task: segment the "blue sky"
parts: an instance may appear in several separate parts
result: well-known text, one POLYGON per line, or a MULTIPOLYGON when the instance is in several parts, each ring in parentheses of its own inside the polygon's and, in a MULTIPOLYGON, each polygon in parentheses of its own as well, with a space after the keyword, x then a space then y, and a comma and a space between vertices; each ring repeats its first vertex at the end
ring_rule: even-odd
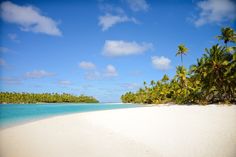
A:
POLYGON ((110 1, 108 0, 57 1, 16 0, 14 1, 5 1, 1 2, 1 12, 0 29, 1 33, 0 42, 0 60, 1 74, 0 83, 1 91, 30 92, 38 93, 47 92, 69 93, 78 95, 82 94, 94 96, 102 102, 119 102, 121 94, 128 91, 135 91, 142 86, 143 81, 157 80, 161 79, 164 74, 173 77, 175 73, 175 67, 181 64, 180 57, 175 56, 179 44, 184 43, 190 52, 184 58, 184 65, 187 67, 196 63, 196 59, 200 57, 204 52, 204 48, 208 48, 217 42, 214 36, 219 35, 221 27, 228 26, 235 28, 236 10, 236 3, 232 0, 205 0, 201 1, 193 0, 123 0, 110 1))

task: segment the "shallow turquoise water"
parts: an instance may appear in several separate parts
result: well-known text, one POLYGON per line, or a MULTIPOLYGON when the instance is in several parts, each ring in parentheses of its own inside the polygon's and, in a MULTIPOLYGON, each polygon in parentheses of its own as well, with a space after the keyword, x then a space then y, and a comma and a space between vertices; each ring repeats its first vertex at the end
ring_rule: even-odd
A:
POLYGON ((72 113, 84 112, 102 110, 106 110, 124 108, 130 108, 137 107, 140 105, 128 104, 101 104, 103 103, 95 104, 61 104, 57 103, 59 104, 12 104, 0 105, 0 127, 3 128, 22 123, 29 121, 31 121, 48 117, 58 115, 62 115, 72 113))

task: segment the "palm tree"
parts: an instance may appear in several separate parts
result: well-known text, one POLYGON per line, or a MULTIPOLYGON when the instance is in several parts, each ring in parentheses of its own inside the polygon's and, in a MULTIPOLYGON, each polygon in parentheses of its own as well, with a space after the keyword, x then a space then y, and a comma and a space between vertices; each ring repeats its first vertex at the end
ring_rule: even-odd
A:
POLYGON ((147 83, 146 82, 145 80, 143 83, 143 84, 145 87, 147 83))
POLYGON ((185 56, 188 51, 188 47, 187 49, 184 44, 180 44, 178 47, 178 52, 177 50, 176 56, 179 55, 181 55, 181 62, 183 67, 183 57, 182 57, 184 53, 185 56))
POLYGON ((230 64, 231 66, 233 62, 232 59, 232 54, 228 53, 226 53, 226 47, 223 47, 218 45, 213 45, 211 49, 206 49, 206 52, 200 60, 198 60, 198 64, 192 67, 193 72, 194 70, 195 76, 198 76, 201 82, 202 89, 201 89, 203 94, 204 94, 208 101, 212 102, 217 101, 223 101, 227 100, 232 99, 233 95, 234 87, 231 77, 234 75, 232 73, 233 69, 230 69, 230 64))
POLYGON ((224 27, 226 28, 222 28, 221 31, 221 35, 217 36, 218 40, 223 40, 227 48, 227 43, 230 42, 234 42, 235 44, 236 40, 236 34, 233 29, 232 29, 229 27, 224 27))
POLYGON ((161 81, 163 82, 167 82, 169 79, 169 77, 165 74, 162 79, 161 81))
MULTIPOLYGON (((133 93, 134 99, 130 102, 141 103, 156 103, 156 104, 169 102, 170 101, 181 104, 186 103, 199 103, 204 104, 220 102, 229 103, 235 103, 236 101, 236 46, 231 46, 227 47, 227 43, 230 42, 236 43, 236 34, 233 29, 229 28, 223 28, 221 36, 217 36, 219 40, 223 40, 226 46, 220 46, 219 44, 213 45, 210 49, 205 49, 205 53, 202 57, 197 60, 197 64, 191 66, 190 73, 188 69, 183 66, 183 60, 182 56, 187 53, 188 49, 181 43, 178 47, 178 51, 175 55, 181 55, 182 66, 178 66, 176 69, 176 74, 173 79, 169 79, 167 75, 164 75, 162 79, 158 81, 151 81, 149 86, 145 81, 144 84, 144 88, 142 88, 138 91, 133 93)), ((126 96, 130 93, 126 93, 122 98, 126 98, 126 96)))
POLYGON ((186 74, 187 76, 187 71, 185 67, 183 66, 178 66, 176 69, 176 76, 175 76, 178 82, 180 83, 181 87, 181 88, 185 88, 187 85, 187 81, 186 83, 187 79, 187 78, 186 74))
POLYGON ((157 83, 153 80, 152 79, 150 84, 152 87, 157 83))

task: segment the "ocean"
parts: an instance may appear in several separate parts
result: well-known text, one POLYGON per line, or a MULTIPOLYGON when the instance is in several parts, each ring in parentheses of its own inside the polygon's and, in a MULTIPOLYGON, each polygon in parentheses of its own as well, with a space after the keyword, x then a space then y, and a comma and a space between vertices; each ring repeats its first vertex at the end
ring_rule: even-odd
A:
POLYGON ((73 113, 87 112, 91 111, 106 110, 116 109, 127 108, 132 108, 141 106, 142 105, 126 104, 110 104, 104 103, 88 104, 84 103, 82 104, 60 103, 57 103, 53 104, 1 104, 0 107, 0 128, 10 127, 11 126, 27 122, 45 118, 53 116, 62 115, 73 113))

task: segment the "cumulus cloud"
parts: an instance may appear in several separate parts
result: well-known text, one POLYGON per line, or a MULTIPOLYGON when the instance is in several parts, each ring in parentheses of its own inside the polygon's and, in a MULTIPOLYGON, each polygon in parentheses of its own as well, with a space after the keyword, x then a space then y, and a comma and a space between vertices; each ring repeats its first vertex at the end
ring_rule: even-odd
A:
POLYGON ((79 63, 79 67, 83 69, 89 70, 90 69, 95 69, 96 67, 96 65, 94 63, 86 61, 82 61, 79 63))
POLYGON ((85 78, 88 80, 96 80, 103 79, 107 78, 114 77, 118 76, 118 73, 116 69, 113 65, 107 65, 105 71, 101 72, 97 71, 87 71, 85 74, 85 78))
POLYGON ((63 35, 62 34, 59 28, 56 26, 59 24, 49 17, 48 17, 41 15, 41 13, 39 9, 29 5, 25 6, 21 6, 13 3, 9 1, 4 1, 6 2, 2 2, 0 7, 1 9, 1 18, 7 22, 12 23, 19 25, 21 30, 24 31, 28 31, 36 33, 42 33, 50 35, 59 36, 63 35))
POLYGON ((109 77, 113 77, 118 76, 118 74, 116 68, 112 65, 107 65, 106 70, 104 76, 109 77))
POLYGON ((205 24, 212 23, 220 23, 230 21, 232 21, 236 19, 236 3, 231 0, 204 0, 206 1, 201 1, 197 3, 197 7, 201 10, 197 19, 195 19, 194 24, 197 26, 201 26, 205 24))
POLYGON ((158 56, 154 56, 151 58, 153 66, 157 69, 162 70, 166 70, 171 68, 170 64, 171 62, 171 60, 163 56, 159 57, 158 56))
POLYGON ((50 77, 56 75, 54 73, 48 72, 44 70, 35 70, 31 72, 28 72, 24 75, 28 78, 39 78, 50 77))
POLYGON ((117 24, 128 22, 134 23, 136 24, 139 22, 133 17, 131 17, 127 16, 125 12, 122 8, 118 7, 108 4, 101 3, 100 8, 99 6, 100 10, 105 14, 103 15, 98 17, 99 22, 98 23, 99 27, 100 25, 102 29, 102 31, 106 31, 107 30, 113 26, 117 24))
POLYGON ((138 23, 136 19, 132 17, 129 17, 125 15, 113 15, 108 13, 104 15, 99 17, 99 26, 103 27, 102 28, 102 32, 103 31, 109 30, 108 29, 116 24, 120 23, 129 22, 138 23))
POLYGON ((127 42, 122 40, 106 40, 104 45, 103 52, 104 55, 109 56, 115 57, 118 56, 125 56, 129 55, 140 54, 152 49, 153 47, 154 46, 150 43, 144 43, 146 42, 140 43, 136 43, 135 41, 131 42, 127 42))
POLYGON ((147 0, 126 0, 128 4, 131 9, 131 10, 136 11, 147 11, 149 8, 149 6, 147 2, 145 1, 147 0))
POLYGON ((60 80, 58 83, 59 85, 64 86, 69 86, 73 84, 69 81, 67 80, 66 80, 60 80))

